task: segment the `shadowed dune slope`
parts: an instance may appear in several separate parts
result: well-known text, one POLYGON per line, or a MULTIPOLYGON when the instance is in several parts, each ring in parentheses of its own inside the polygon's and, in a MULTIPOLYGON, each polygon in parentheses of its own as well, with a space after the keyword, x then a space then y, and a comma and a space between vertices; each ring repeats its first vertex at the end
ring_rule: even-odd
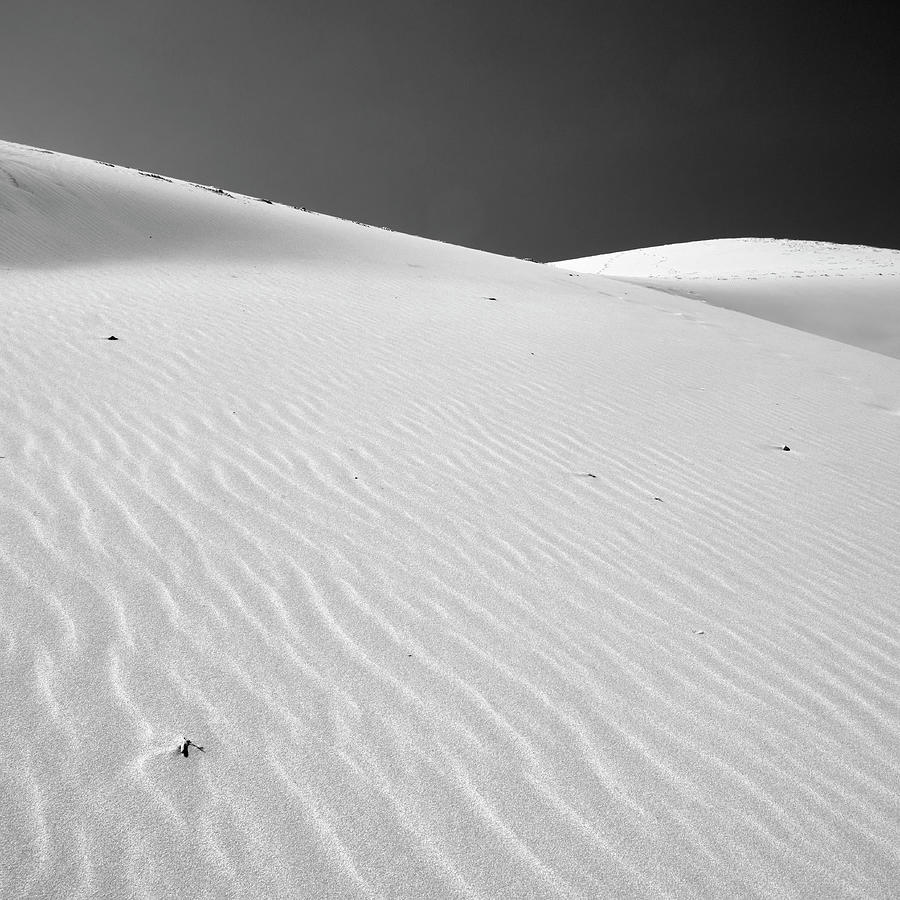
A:
POLYGON ((793 240, 743 238, 692 242, 614 253, 553 264, 577 272, 603 275, 697 299, 881 353, 900 358, 900 250, 793 240))
POLYGON ((453 247, 9 144, 0 147, 0 323, 0 668, 0 897, 26 898, 161 897, 457 898, 891 897, 900 879, 898 663, 900 563, 900 362, 661 291, 453 247), (177 755, 185 736, 206 749, 177 755))

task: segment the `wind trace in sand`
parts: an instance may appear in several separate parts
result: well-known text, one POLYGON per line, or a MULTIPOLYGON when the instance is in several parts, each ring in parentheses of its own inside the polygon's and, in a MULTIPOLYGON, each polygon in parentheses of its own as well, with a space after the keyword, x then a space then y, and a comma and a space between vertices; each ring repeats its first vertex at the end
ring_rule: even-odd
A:
POLYGON ((899 361, 661 291, 445 245, 18 145, 0 145, 0 665, 0 895, 11 898, 302 897, 316 898, 891 897, 900 881, 898 671, 900 376, 899 361))

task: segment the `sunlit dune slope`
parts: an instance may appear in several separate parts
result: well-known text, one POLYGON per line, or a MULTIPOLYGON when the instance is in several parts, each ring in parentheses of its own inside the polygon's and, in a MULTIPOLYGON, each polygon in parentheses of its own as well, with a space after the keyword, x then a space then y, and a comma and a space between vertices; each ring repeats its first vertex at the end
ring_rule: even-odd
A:
POLYGON ((559 267, 579 272, 600 274, 676 293, 900 358, 900 250, 804 241, 744 238, 692 242, 621 252, 556 263, 559 267))
POLYGON ((900 563, 900 363, 896 360, 660 291, 444 245, 70 157, 0 143, 0 774, 0 896, 12 898, 176 897, 240 898, 891 897, 900 881, 898 664, 900 563))

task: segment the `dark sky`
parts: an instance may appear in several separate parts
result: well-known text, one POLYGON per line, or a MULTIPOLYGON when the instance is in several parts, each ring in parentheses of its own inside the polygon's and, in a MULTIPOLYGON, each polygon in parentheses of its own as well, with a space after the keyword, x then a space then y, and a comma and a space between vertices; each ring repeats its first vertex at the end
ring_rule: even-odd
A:
POLYGON ((0 25, 0 138, 216 185, 394 229, 511 255, 550 260, 665 243, 729 236, 793 237, 900 248, 900 47, 881 4, 643 0, 538 3, 458 0, 158 0, 133 4, 128 0, 5 0, 0 25))

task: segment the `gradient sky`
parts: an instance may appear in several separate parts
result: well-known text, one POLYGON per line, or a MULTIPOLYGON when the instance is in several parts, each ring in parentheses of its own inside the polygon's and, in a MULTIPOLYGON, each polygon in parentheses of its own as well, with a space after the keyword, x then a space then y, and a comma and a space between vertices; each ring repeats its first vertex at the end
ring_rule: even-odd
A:
POLYGON ((5 0, 0 28, 0 138, 212 184, 390 228, 511 255, 550 260, 673 242, 732 236, 789 237, 900 248, 900 70, 896 37, 878 4, 643 0, 526 3, 501 0, 371 0, 157 0, 153 3, 124 0, 5 0))

